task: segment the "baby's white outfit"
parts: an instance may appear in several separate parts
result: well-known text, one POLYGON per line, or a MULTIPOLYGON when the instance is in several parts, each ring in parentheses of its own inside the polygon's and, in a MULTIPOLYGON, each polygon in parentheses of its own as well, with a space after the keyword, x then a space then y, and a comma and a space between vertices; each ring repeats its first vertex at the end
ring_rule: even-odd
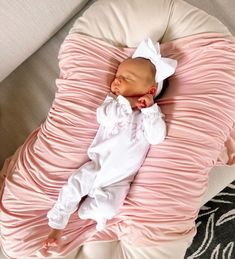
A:
POLYGON ((129 102, 125 97, 121 96, 116 97, 110 93, 103 103, 97 110, 97 120, 100 126, 96 135, 91 145, 88 150, 89 161, 82 166, 69 178, 68 183, 63 186, 61 190, 57 201, 51 210, 47 214, 49 221, 49 226, 56 229, 63 229, 67 225, 70 215, 77 210, 79 204, 78 215, 81 219, 94 219, 97 223, 96 230, 102 230, 105 226, 107 219, 111 219, 118 211, 122 205, 130 187, 131 182, 144 161, 151 144, 157 144, 163 141, 166 135, 166 126, 160 109, 156 103, 150 107, 139 110, 132 110, 129 102), (86 199, 80 204, 81 198, 87 195, 86 199))

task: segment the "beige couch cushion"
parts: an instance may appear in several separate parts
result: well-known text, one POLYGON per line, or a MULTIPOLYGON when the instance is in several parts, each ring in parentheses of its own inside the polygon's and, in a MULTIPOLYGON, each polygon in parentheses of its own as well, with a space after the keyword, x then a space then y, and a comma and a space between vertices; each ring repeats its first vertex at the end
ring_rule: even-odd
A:
MULTIPOLYGON (((87 244, 81 248, 77 255, 76 259, 92 259, 96 258, 103 259, 183 259, 185 251, 189 244, 187 241, 178 241, 170 243, 157 246, 141 247, 127 245, 125 242, 119 241, 114 241, 112 242, 103 242, 93 243, 87 244)), ((66 259, 72 259, 69 254, 66 259)))
POLYGON ((150 37, 154 41, 160 41, 164 42, 194 34, 206 32, 218 32, 230 34, 227 28, 217 19, 181 0, 148 0, 147 2, 140 0, 135 0, 129 1, 123 0, 115 1, 99 0, 85 12, 83 16, 78 19, 69 33, 81 33, 101 39, 105 40, 115 45, 121 45, 131 47, 135 47, 143 38, 150 37))
POLYGON ((0 81, 1 81, 26 59, 49 39, 77 12, 81 9, 88 0, 52 0, 48 1, 46 0, 38 1, 26 0, 22 1, 14 0, 8 1, 0 0, 0 61, 0 81))

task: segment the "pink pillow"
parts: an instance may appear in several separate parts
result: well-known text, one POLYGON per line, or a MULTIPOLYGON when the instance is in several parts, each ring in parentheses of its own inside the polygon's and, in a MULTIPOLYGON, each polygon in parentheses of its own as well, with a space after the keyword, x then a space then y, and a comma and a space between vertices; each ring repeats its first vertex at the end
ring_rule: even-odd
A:
MULTIPOLYGON (((207 186, 208 171, 215 165, 234 124, 235 118, 235 52, 235 40, 231 37, 224 37, 218 34, 201 34, 163 44, 161 48, 163 56, 170 57, 178 60, 177 72, 169 79, 169 85, 165 94, 158 102, 164 114, 168 129, 166 140, 159 145, 152 146, 145 161, 133 183, 125 203, 116 217, 108 222, 107 228, 102 232, 96 232, 93 220, 79 220, 75 212, 63 234, 68 237, 60 248, 54 248, 61 256, 86 242, 97 240, 112 240, 121 239, 135 245, 154 245, 181 239, 191 240, 195 232, 195 222, 202 198, 207 186)), ((7 177, 1 203, 2 210, 1 219, 2 224, 1 228, 2 244, 5 251, 11 257, 23 257, 35 254, 40 248, 48 232, 46 213, 52 206, 57 197, 59 190, 73 172, 88 159, 86 153, 87 149, 96 133, 98 125, 96 121, 95 112, 109 90, 110 83, 120 62, 132 54, 133 49, 122 49, 99 40, 77 34, 70 34, 65 40, 59 53, 60 76, 56 82, 58 87, 55 99, 45 122, 31 134, 15 156, 5 167, 7 177)))

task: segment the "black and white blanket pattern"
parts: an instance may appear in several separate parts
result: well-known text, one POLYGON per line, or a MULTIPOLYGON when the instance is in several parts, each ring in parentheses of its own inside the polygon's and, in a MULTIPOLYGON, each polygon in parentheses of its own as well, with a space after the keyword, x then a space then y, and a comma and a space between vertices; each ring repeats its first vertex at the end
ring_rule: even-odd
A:
POLYGON ((235 259, 235 181, 227 187, 211 200, 204 205, 201 209, 197 221, 197 234, 194 239, 192 245, 188 249, 186 254, 185 259, 235 259))

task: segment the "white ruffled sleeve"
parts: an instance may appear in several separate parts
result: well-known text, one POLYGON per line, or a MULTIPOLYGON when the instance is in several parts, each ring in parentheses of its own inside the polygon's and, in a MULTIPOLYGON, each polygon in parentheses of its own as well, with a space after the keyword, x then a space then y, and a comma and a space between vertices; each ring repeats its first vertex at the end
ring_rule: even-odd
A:
POLYGON ((164 119, 164 115, 161 111, 159 106, 156 103, 150 107, 144 108, 140 110, 143 114, 143 121, 144 133, 147 140, 150 144, 158 144, 162 142, 165 139, 166 135, 166 125, 164 119))
POLYGON ((113 126, 115 123, 126 120, 132 112, 132 109, 128 100, 124 97, 120 95, 119 96, 115 98, 114 96, 110 94, 106 98, 103 103, 100 107, 98 107, 96 115, 97 115, 97 119, 98 123, 104 126, 108 127, 113 126))

